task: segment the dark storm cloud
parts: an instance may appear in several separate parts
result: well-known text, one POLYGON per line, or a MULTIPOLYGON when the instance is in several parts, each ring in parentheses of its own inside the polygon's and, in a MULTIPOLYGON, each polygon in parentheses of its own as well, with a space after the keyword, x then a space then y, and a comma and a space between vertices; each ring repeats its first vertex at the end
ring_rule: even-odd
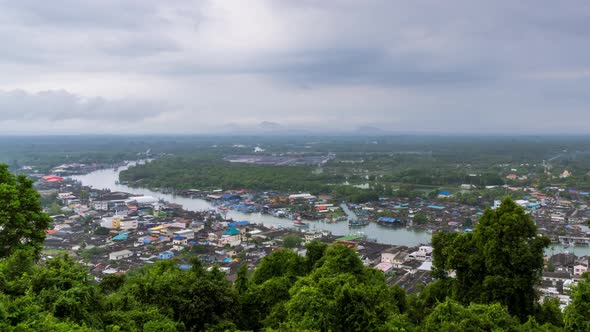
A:
POLYGON ((456 68, 430 69, 418 64, 409 56, 393 56, 381 49, 331 49, 327 50, 310 50, 304 53, 296 54, 285 57, 283 61, 273 64, 271 59, 267 66, 256 68, 261 73, 265 73, 285 81, 301 84, 357 84, 406 86, 472 84, 494 78, 493 74, 483 70, 471 71, 467 68, 456 68))
POLYGON ((0 0, 0 92, 0 111, 5 120, 17 121, 26 128, 28 119, 44 119, 55 122, 67 119, 83 122, 90 131, 100 121, 119 118, 144 120, 126 125, 129 130, 163 130, 158 121, 166 118, 166 131, 212 129, 221 115, 237 125, 252 126, 265 121, 297 126, 353 128, 376 124, 387 130, 471 131, 476 132, 547 130, 553 124, 556 131, 585 130, 582 124, 590 121, 587 89, 590 79, 590 2, 578 0, 567 2, 541 0, 476 2, 467 0, 444 1, 340 0, 329 1, 311 0, 195 1, 185 0, 58 0, 54 1, 0 0))
POLYGON ((92 97, 88 98, 62 91, 44 91, 32 94, 21 90, 14 91, 0 91, 0 121, 13 120, 47 120, 53 122, 69 120, 89 120, 101 122, 110 121, 125 121, 132 120, 140 122, 145 119, 159 115, 165 109, 165 105, 152 104, 130 100, 111 100, 101 97, 92 97))

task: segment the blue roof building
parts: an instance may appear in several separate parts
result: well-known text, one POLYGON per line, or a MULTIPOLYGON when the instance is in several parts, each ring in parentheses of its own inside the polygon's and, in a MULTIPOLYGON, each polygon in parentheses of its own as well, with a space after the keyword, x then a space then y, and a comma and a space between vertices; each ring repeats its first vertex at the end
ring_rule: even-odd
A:
POLYGON ((394 218, 385 217, 381 217, 377 219, 378 223, 385 225, 395 225, 402 224, 402 222, 400 219, 394 218))
POLYGON ((232 226, 228 227, 223 233, 223 235, 227 235, 232 236, 241 234, 239 230, 232 226))
POLYGON ((117 235, 112 238, 113 241, 123 241, 128 239, 128 234, 126 233, 121 233, 117 235))
POLYGON ((223 200, 240 200, 241 198, 241 196, 236 194, 233 194, 228 193, 221 195, 220 199, 221 198, 223 200))
POLYGON ((235 227, 246 226, 250 224, 250 223, 251 222, 243 220, 245 221, 238 221, 229 223, 230 228, 231 227, 235 227))
POLYGON ((170 251, 163 251, 165 252, 161 252, 158 256, 160 260, 164 260, 171 259, 173 256, 174 258, 174 253, 170 251))

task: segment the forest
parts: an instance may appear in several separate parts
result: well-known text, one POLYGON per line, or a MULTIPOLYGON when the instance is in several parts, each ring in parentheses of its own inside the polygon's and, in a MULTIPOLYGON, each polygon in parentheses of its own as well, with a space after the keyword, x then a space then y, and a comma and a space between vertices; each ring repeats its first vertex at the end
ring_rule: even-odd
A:
POLYGON ((586 277, 572 293, 573 302, 562 315, 555 301, 549 300, 538 306, 531 297, 526 313, 502 304, 506 299, 499 297, 468 301, 453 293, 448 280, 443 279, 428 285, 417 295, 408 296, 400 287, 387 285, 381 272, 364 266, 354 250, 341 245, 327 245, 317 242, 307 244, 307 255, 303 257, 287 249, 281 249, 266 257, 251 274, 243 264, 234 285, 227 281, 224 273, 215 268, 207 271, 196 258, 190 262, 191 268, 183 271, 175 261, 163 261, 125 275, 109 275, 97 283, 88 275, 84 267, 67 256, 57 257, 35 265, 31 252, 17 251, 0 262, 0 329, 4 331, 258 331, 528 331, 586 331, 589 317, 587 299, 590 294, 590 278, 586 277))
POLYGON ((19 250, 0 262, 0 329, 5 331, 300 331, 584 331, 588 328, 590 280, 587 276, 572 293, 573 303, 562 314, 555 300, 547 300, 541 305, 525 294, 521 307, 510 306, 519 295, 514 287, 498 295, 490 289, 460 289, 466 286, 459 278, 455 282, 443 278, 424 287, 418 295, 407 295, 400 287, 387 285, 382 272, 364 266, 352 248, 313 242, 307 245, 307 255, 303 257, 288 249, 280 249, 265 258, 253 272, 249 273, 245 264, 240 268, 236 282, 232 285, 219 269, 206 270, 197 259, 190 260, 190 269, 182 270, 174 260, 160 262, 125 275, 109 275, 97 283, 88 275, 83 265, 66 256, 56 257, 35 265, 31 252, 19 250), (476 291, 487 293, 489 297, 468 299, 463 296, 476 291))
MULTIPOLYGON (((129 182, 133 186, 172 190, 197 189, 203 190, 214 189, 234 190, 244 188, 261 191, 307 191, 316 194, 323 193, 338 196, 344 191, 354 192, 354 195, 419 196, 431 191, 443 188, 456 188, 463 184, 470 184, 480 188, 507 184, 545 187, 553 185, 572 188, 590 189, 588 144, 581 140, 573 138, 520 138, 516 139, 476 137, 421 138, 411 137, 358 137, 322 138, 292 139, 278 138, 274 140, 259 138, 261 143, 252 145, 220 143, 191 151, 179 150, 175 154, 163 156, 147 164, 133 167, 121 173, 120 180, 129 182), (250 149, 259 145, 264 146, 265 150, 257 155, 335 155, 333 159, 322 165, 294 166, 282 166, 234 163, 223 160, 224 156, 236 153, 252 153, 250 149), (558 172, 568 168, 574 175, 566 179, 547 176, 545 167, 550 167, 558 172), (506 174, 514 172, 524 176, 526 180, 515 182, 505 178, 506 174), (364 186, 364 190, 359 190, 358 186, 364 186)), ((345 195, 341 198, 352 201, 352 195, 345 195)))
POLYGON ((246 185, 256 188, 269 186, 255 180, 265 181, 281 190, 285 188, 307 191, 330 191, 328 187, 348 182, 352 185, 368 184, 377 192, 398 188, 401 184, 417 186, 422 190, 468 183, 478 186, 510 184, 503 176, 516 166, 519 175, 529 175, 526 185, 536 184, 543 186, 554 184, 590 189, 590 177, 587 173, 590 160, 590 145, 586 137, 534 136, 507 137, 497 136, 415 136, 409 135, 367 136, 198 136, 194 135, 130 136, 73 135, 69 136, 44 136, 0 137, 0 162, 7 163, 12 171, 17 172, 23 165, 33 166, 41 173, 48 172, 51 168, 64 163, 95 163, 108 164, 146 157, 145 152, 149 150, 158 160, 146 167, 133 169, 123 174, 124 180, 139 181, 137 185, 161 188, 183 189, 187 183, 204 188, 225 186, 229 189, 246 185), (265 150, 257 153, 264 155, 301 155, 312 156, 332 154, 336 157, 321 167, 310 166, 296 167, 238 167, 222 161, 225 156, 253 153, 255 146, 265 150), (574 175, 566 180, 546 178, 543 174, 542 161, 548 161, 555 170, 569 169, 574 175), (201 172, 211 175, 211 179, 200 176, 201 172), (274 177, 267 173, 277 173, 274 177))

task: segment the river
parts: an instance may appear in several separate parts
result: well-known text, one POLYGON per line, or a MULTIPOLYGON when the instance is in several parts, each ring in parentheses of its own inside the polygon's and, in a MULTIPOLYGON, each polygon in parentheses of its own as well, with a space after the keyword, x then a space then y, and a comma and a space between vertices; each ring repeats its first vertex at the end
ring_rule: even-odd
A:
MULTIPOLYGON (((331 232, 335 235, 347 235, 358 232, 366 234, 368 238, 376 239, 378 243, 383 243, 397 245, 414 246, 429 243, 432 235, 422 231, 415 231, 404 228, 391 228, 373 223, 363 227, 353 228, 349 228, 348 223, 344 221, 337 223, 328 223, 321 221, 309 221, 310 225, 310 229, 327 230, 331 232)), ((170 194, 165 194, 147 189, 143 188, 134 188, 121 184, 117 183, 120 171, 126 169, 126 167, 122 167, 117 170, 111 168, 95 171, 85 175, 72 176, 73 179, 80 181, 83 185, 90 186, 96 189, 107 189, 141 195, 146 195, 156 197, 165 201, 181 204, 184 209, 192 211, 200 211, 216 208, 207 201, 202 199, 193 199, 170 194)), ((266 226, 274 226, 293 227, 293 220, 278 218, 271 215, 257 213, 247 214, 229 210, 226 217, 236 220, 247 220, 253 223, 262 224, 266 226)), ((131 162, 129 166, 135 165, 135 162, 131 162)))
MULTIPOLYGON (((374 223, 370 223, 366 226, 362 227, 349 228, 348 223, 344 221, 337 223, 328 223, 321 221, 309 221, 311 230, 327 230, 336 235, 347 235, 359 232, 366 234, 368 238, 376 239, 380 243, 410 246, 429 243, 432 235, 422 231, 416 231, 405 228, 391 228, 374 223)), ((85 175, 71 176, 83 184, 98 189, 107 189, 141 195, 153 196, 169 202, 180 204, 186 209, 192 211, 200 211, 216 208, 207 201, 202 199, 194 199, 152 191, 144 188, 134 188, 117 183, 120 171, 127 168, 122 167, 117 170, 111 168, 100 170, 85 175)), ((257 213, 247 214, 230 210, 226 216, 235 220, 247 220, 254 223, 271 226, 293 227, 293 220, 278 218, 271 215, 257 213)), ((570 252, 580 256, 590 255, 590 247, 576 247, 566 249, 570 252)), ((544 251, 549 255, 555 254, 566 251, 563 246, 556 244, 544 251)), ((133 166, 137 162, 131 162, 128 166, 133 166)))

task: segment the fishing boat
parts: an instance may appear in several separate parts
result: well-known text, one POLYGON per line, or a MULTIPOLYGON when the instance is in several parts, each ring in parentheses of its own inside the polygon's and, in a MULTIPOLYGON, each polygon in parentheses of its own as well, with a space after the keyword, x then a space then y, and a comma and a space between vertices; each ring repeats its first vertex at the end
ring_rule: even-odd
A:
POLYGON ((368 221, 366 220, 361 219, 357 219, 355 220, 349 219, 348 221, 349 227, 360 227, 368 225, 368 221))
POLYGON ((295 219, 293 223, 294 223, 294 226, 299 227, 309 227, 309 223, 306 223, 302 221, 300 217, 299 217, 295 219))

